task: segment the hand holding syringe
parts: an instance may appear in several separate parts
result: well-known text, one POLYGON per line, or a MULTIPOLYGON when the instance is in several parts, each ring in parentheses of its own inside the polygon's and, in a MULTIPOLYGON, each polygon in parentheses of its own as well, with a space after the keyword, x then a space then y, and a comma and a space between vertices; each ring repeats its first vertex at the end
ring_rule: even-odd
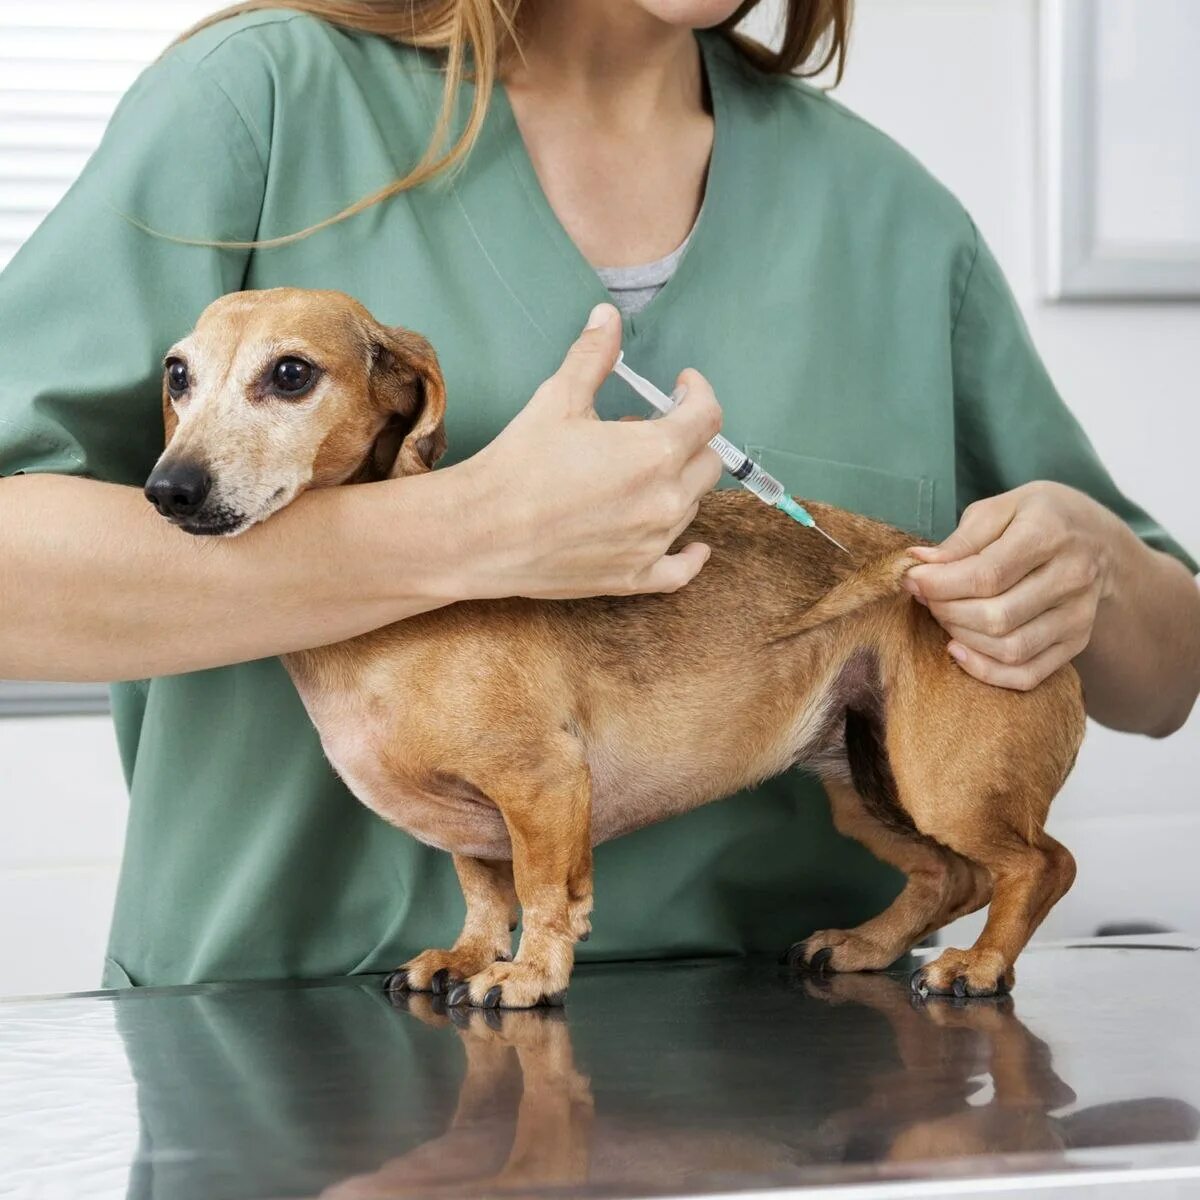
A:
MULTIPOLYGON (((708 444, 718 455, 727 471, 744 487, 765 503, 777 508, 802 525, 815 530, 845 553, 850 553, 842 544, 818 526, 812 516, 787 493, 783 485, 726 438, 718 433, 708 444)), ((622 354, 618 356, 612 371, 661 413, 671 412, 675 401, 626 365, 622 354)))

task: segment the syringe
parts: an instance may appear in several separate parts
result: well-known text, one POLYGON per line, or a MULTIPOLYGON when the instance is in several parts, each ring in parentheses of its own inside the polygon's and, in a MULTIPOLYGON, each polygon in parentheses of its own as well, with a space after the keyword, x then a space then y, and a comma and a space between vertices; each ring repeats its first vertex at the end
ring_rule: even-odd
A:
MULTIPOLYGON (((718 434, 708 444, 718 455, 726 469, 739 483, 765 503, 779 509, 801 525, 815 530, 845 553, 850 554, 846 547, 817 525, 810 513, 790 496, 782 484, 722 435, 718 434)), ((616 361, 612 371, 662 414, 670 412, 675 403, 668 396, 625 364, 622 352, 616 361)))

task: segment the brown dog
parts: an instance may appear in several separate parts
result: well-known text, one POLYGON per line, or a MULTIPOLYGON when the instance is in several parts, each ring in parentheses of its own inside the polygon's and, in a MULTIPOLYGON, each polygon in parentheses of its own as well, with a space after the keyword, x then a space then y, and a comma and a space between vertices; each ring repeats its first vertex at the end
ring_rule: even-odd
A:
MULTIPOLYGON (((991 902, 986 927, 971 950, 949 949, 913 981, 922 990, 983 996, 1012 986, 1014 961, 1037 926, 1074 880, 1074 859, 1043 828, 1050 804, 1072 767, 1085 726, 1077 672, 1066 666, 1028 694, 996 689, 969 677, 948 658, 943 630, 901 587, 911 537, 877 522, 806 500, 817 521, 856 553, 855 562, 742 491, 707 495, 687 536, 712 546, 712 563, 676 594, 547 602, 518 599, 460 603, 339 643, 283 658, 334 766, 359 799, 391 823, 452 854, 468 906, 463 932, 450 950, 426 950, 390 978, 391 987, 452 991, 451 1002, 523 1008, 560 996, 570 980, 574 943, 590 930, 593 845, 733 793, 797 765, 818 772, 829 794, 836 826, 908 876, 903 892, 885 912, 854 930, 822 930, 791 949, 791 962, 843 971, 882 969, 941 925, 991 902), (752 681, 735 708, 727 703, 730 678, 752 681), (518 905, 525 920, 519 952, 509 961, 518 905)), ((444 385, 434 352, 418 334, 380 326, 358 303, 339 293, 279 289, 222 297, 167 357, 164 391, 167 446, 147 484, 147 494, 163 514, 190 533, 235 534, 282 508, 304 489, 428 471, 444 451, 444 385)))

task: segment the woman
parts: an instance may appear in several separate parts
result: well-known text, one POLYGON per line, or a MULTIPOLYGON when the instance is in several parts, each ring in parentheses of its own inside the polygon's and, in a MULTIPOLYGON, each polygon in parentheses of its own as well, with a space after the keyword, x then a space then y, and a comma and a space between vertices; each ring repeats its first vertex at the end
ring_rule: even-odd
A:
MULTIPOLYGON (((1028 687, 1071 657, 1084 675, 1092 715, 1115 727, 1162 735, 1182 725, 1200 688, 1200 604, 1187 555, 1116 489, 1047 379, 993 259, 959 204, 883 136, 792 76, 844 54, 849 0, 792 0, 779 55, 739 43, 729 29, 754 3, 693 0, 447 0, 426 4, 307 0, 287 8, 255 2, 187 37, 134 85, 84 175, 0 280, 0 562, 0 676, 118 680, 113 706, 133 803, 105 981, 114 985, 382 970, 454 936, 460 905, 447 857, 425 849, 358 806, 332 775, 276 654, 348 636, 463 597, 656 591, 682 586, 704 564, 704 546, 665 553, 717 473, 705 444, 725 403, 724 428, 794 489, 947 540, 910 574, 913 589, 951 633, 962 668, 1001 686, 1028 687), (308 494, 258 531, 201 545, 158 521, 137 490, 161 448, 160 355, 220 293, 285 284, 347 290, 384 320, 422 330, 438 348, 448 380, 450 467, 425 477, 308 494), (591 405, 621 342, 636 369, 665 383, 684 365, 685 402, 664 422, 655 462, 635 452, 632 427, 593 421, 591 405)), ((783 776, 749 795, 602 847, 597 858, 597 931, 583 958, 774 950, 817 927, 854 923, 882 908, 897 877, 833 831, 812 782, 783 776)))

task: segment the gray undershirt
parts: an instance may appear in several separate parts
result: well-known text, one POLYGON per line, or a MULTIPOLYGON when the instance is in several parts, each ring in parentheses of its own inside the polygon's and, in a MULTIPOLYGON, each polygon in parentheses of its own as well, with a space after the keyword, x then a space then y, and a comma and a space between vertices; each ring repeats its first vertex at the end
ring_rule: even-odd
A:
POLYGON ((614 303, 623 316, 631 316, 643 310, 655 297, 672 277, 682 258, 692 237, 690 232, 682 244, 668 255, 650 263, 625 267, 596 268, 596 273, 611 295, 614 303))

